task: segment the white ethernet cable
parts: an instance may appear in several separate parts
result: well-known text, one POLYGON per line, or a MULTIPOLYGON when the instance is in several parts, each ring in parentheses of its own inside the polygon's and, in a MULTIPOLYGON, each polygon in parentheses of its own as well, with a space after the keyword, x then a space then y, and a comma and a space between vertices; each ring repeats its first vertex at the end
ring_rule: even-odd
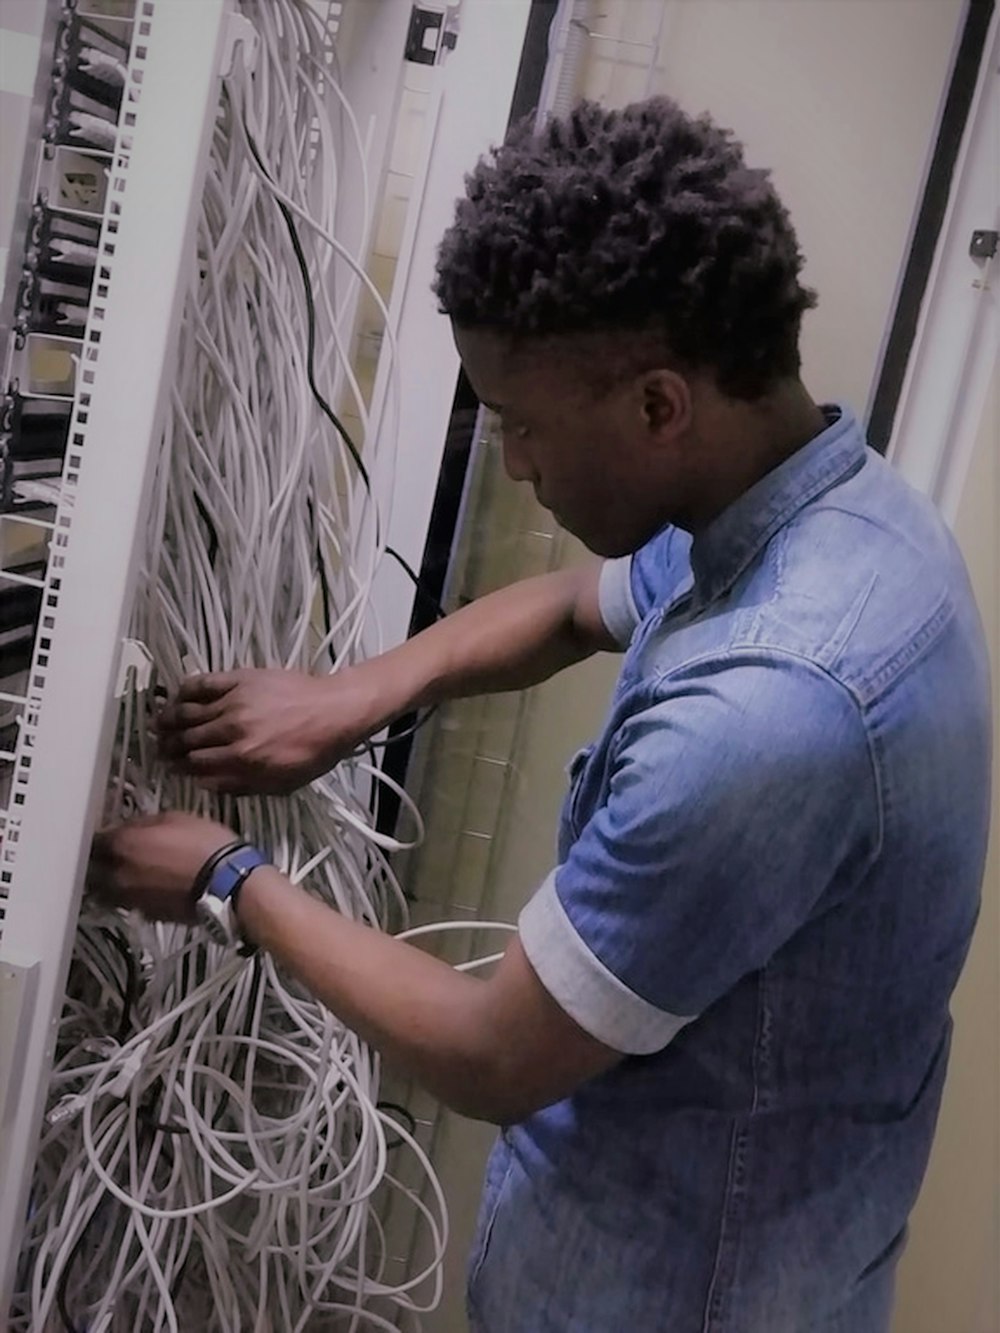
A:
MULTIPOLYGON (((266 956, 233 957, 196 933, 85 905, 76 939, 10 1332, 324 1333, 328 1330, 412 1330, 439 1299, 448 1218, 441 1189, 404 1109, 379 1104, 379 1057, 266 956), (389 1205, 413 1215, 426 1232, 430 1259, 420 1273, 391 1273, 384 1216, 389 1205)), ((155 484, 144 572, 132 629, 154 655, 160 685, 171 691, 188 670, 254 665, 337 670, 372 648, 369 592, 382 551, 395 431, 376 458, 366 405, 352 370, 343 319, 352 283, 378 297, 363 269, 370 220, 352 246, 338 231, 338 201, 353 187, 338 140, 346 122, 367 198, 364 146, 325 52, 323 27, 308 0, 243 0, 260 37, 257 67, 230 78, 217 124, 198 233, 198 274, 186 310, 170 416, 155 484), (362 483, 353 450, 315 400, 309 377, 331 399, 341 380, 365 431, 362 483), (313 295, 308 301, 288 219, 294 228, 313 295), (309 365, 310 318, 316 351, 309 365)), ((190 809, 222 818, 338 911, 381 929, 406 923, 406 902, 385 857, 404 843, 375 831, 375 801, 385 783, 421 825, 406 794, 358 756, 288 800, 214 798, 158 767, 151 742, 152 701, 130 697, 123 708, 107 816, 162 807, 190 809)), ((456 921, 402 931, 405 938, 478 926, 456 921)))

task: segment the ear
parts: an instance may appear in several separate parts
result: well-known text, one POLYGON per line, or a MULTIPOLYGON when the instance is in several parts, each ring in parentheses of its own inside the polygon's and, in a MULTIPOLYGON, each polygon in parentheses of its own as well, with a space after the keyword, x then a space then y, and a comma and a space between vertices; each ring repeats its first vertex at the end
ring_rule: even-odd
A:
POLYGON ((641 412, 647 432, 657 442, 674 442, 690 429, 693 413, 691 389, 686 379, 674 371, 667 369, 655 369, 644 372, 639 378, 641 412))

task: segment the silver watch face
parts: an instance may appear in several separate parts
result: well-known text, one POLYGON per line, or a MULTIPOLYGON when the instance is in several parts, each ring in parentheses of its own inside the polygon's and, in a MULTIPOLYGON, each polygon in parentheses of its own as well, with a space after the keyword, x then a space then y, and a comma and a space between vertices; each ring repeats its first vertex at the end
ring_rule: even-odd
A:
POLYGON ((233 945, 236 941, 232 905, 230 899, 221 899, 212 894, 205 894, 196 901, 196 912, 199 922, 213 941, 221 945, 233 945))

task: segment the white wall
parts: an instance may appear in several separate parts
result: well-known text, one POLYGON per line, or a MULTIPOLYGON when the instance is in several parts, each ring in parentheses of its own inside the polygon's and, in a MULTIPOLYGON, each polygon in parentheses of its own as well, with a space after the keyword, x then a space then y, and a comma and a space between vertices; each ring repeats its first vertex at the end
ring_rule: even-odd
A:
MULTIPOLYGON (((900 1266, 894 1333, 1000 1333, 1000 977, 1000 783, 994 789, 994 824, 983 894, 983 906, 972 948, 952 1005, 955 1027, 950 1066, 940 1121, 927 1177, 911 1222, 911 1236, 900 1266)), ((955 530, 969 567, 991 649, 995 699, 1000 681, 1000 374, 995 372, 955 530)), ((1000 754, 1000 698, 995 707, 995 751, 1000 754)))

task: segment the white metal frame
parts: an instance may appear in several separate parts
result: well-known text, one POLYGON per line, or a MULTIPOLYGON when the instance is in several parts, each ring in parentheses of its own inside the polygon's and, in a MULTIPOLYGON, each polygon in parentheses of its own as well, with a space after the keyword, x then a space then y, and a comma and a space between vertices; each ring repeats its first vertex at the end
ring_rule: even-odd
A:
POLYGON ((894 421, 888 456, 910 482, 933 498, 949 524, 955 521, 1000 345, 1000 254, 988 261, 971 258, 968 247, 974 230, 1000 229, 1000 9, 994 12, 950 195, 894 421))
MULTIPOLYGON (((9 1303, 89 847, 104 790, 116 710, 115 691, 166 396, 169 389, 222 67, 241 31, 222 0, 136 0, 136 25, 127 96, 112 166, 97 279, 81 353, 60 504, 53 527, 42 611, 18 747, 10 809, 0 813, 3 837, 0 853, 0 1326, 9 1303)), ((400 350, 401 399, 406 405, 389 539, 415 566, 421 559, 458 373, 458 357, 430 290, 437 247, 463 187, 463 175, 505 131, 531 0, 505 0, 500 25, 495 0, 462 0, 459 41, 441 71, 425 172, 410 209, 391 312, 400 350)), ((406 637, 413 588, 386 575, 375 595, 387 644, 406 637)), ((367 49, 398 61, 399 45, 378 40, 387 26, 402 38, 404 0, 384 0, 372 14, 367 49)), ((377 161, 384 155, 388 125, 362 120, 377 161)), ((377 81, 384 104, 386 81, 399 75, 385 68, 377 81)), ((385 363, 375 397, 385 397, 385 363)))
POLYGON ((137 0, 133 48, 101 240, 101 253, 86 333, 33 665, 0 861, 0 935, 0 1085, 15 1089, 0 1113, 0 1313, 8 1307, 87 857, 105 783, 115 710, 114 692, 125 625, 132 597, 149 490, 193 255, 193 238, 219 89, 220 64, 232 39, 224 0, 137 0))
MULTIPOLYGON (((464 177, 489 145, 501 141, 507 127, 531 0, 462 0, 458 41, 441 70, 440 99, 432 108, 426 171, 411 199, 389 311, 399 347, 399 391, 405 414, 400 424, 392 509, 388 525, 388 541, 416 570, 420 567, 460 368, 449 321, 439 313, 431 289, 438 245, 454 216, 455 201, 464 191, 464 177)), ((384 561, 374 588, 373 604, 386 648, 406 639, 415 591, 397 566, 384 561)), ((382 409, 387 389, 388 339, 383 342, 373 399, 372 419, 380 424, 380 434, 391 427, 391 413, 382 409)), ((384 457, 392 452, 380 437, 373 457, 384 457)))

